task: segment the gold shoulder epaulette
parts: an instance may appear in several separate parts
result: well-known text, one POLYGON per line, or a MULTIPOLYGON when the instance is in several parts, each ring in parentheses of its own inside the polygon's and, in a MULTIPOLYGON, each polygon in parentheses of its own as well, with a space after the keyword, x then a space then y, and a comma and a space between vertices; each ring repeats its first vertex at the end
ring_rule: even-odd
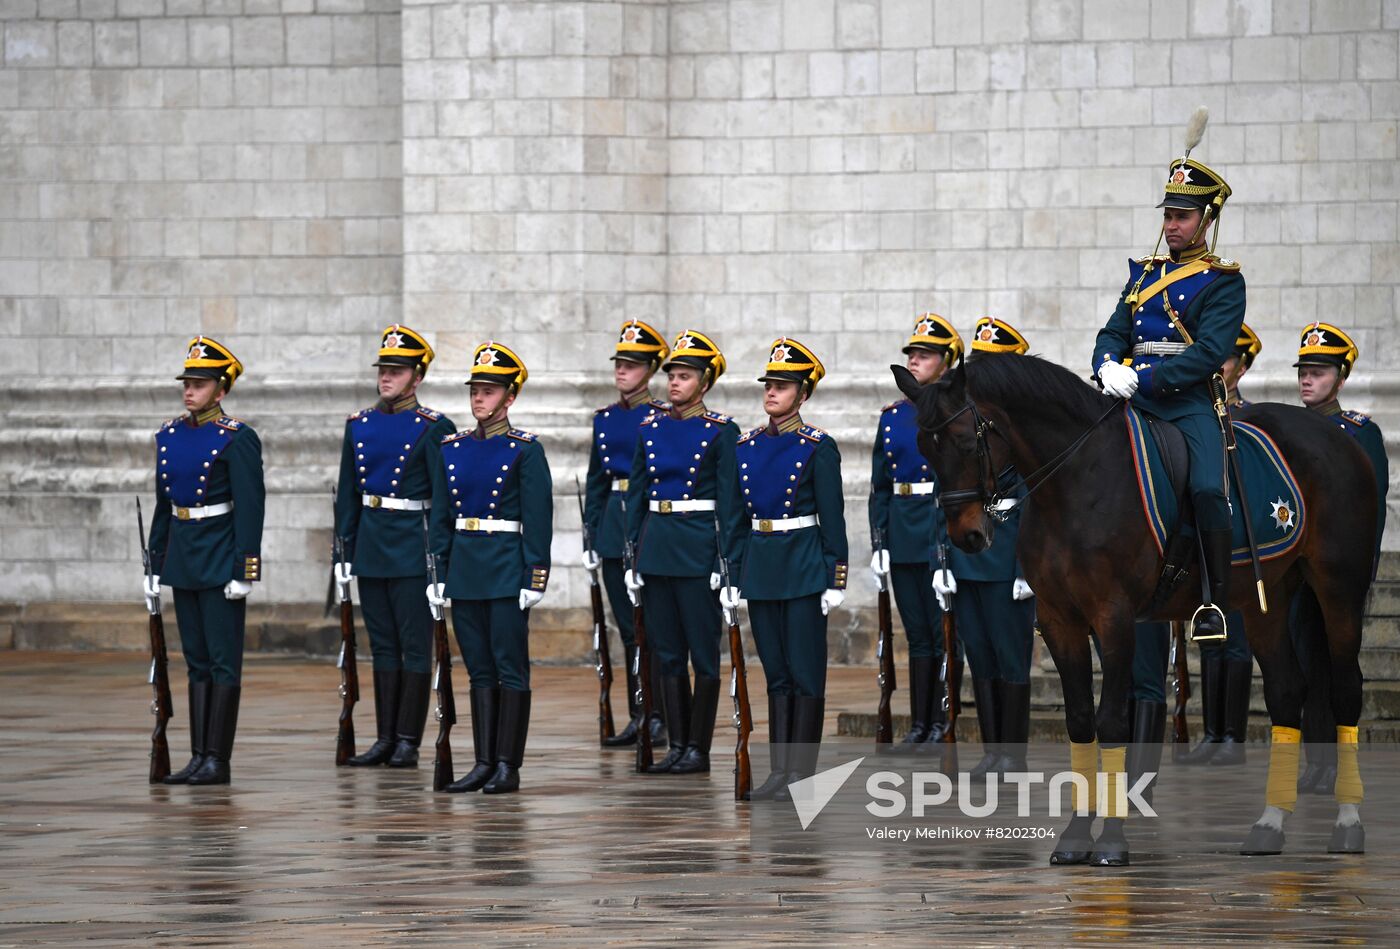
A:
POLYGON ((216 424, 232 431, 237 431, 246 424, 243 420, 234 417, 226 416, 222 416, 216 420, 216 424))
POLYGON ((707 411, 703 416, 708 420, 722 424, 728 423, 732 421, 731 417, 717 412, 707 411))
POLYGON ((765 430, 765 426, 758 426, 744 433, 739 438, 737 442, 741 444, 749 441, 756 437, 765 430))
POLYGON ((1209 259, 1211 269, 1226 272, 1239 272, 1241 268, 1240 262, 1230 259, 1211 256, 1207 258, 1209 259))
POLYGON ((536 440, 538 436, 534 433, 523 430, 511 429, 506 433, 510 437, 521 441, 532 442, 536 440))
POLYGON ((808 425, 803 425, 799 430, 799 436, 809 440, 818 442, 828 437, 828 434, 823 430, 814 426, 808 425))
POLYGON ((422 406, 418 406, 416 410, 419 415, 431 421, 437 421, 443 417, 442 412, 422 406))

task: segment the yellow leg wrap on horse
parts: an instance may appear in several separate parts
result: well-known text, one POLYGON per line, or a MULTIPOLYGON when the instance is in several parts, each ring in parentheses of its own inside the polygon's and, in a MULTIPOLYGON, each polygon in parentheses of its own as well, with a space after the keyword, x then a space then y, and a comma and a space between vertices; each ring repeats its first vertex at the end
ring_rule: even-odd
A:
POLYGON ((1299 729, 1282 726, 1273 726, 1269 766, 1266 788, 1266 804, 1291 813, 1294 809, 1297 799, 1297 785, 1300 754, 1301 733, 1299 729))
POLYGON ((1082 808, 1092 812, 1094 808, 1097 769, 1099 753, 1097 740, 1084 743, 1070 743, 1070 760, 1071 770, 1084 778, 1087 786, 1087 800, 1077 786, 1072 788, 1072 806, 1077 814, 1082 808))
POLYGON ((1107 797, 1106 806, 1102 813, 1105 818, 1125 818, 1127 815, 1125 801, 1119 800, 1126 791, 1126 745, 1108 748, 1101 748, 1102 771, 1107 775, 1107 797))
POLYGON ((1337 775, 1335 787, 1335 796, 1337 803, 1359 805, 1363 799, 1363 787, 1359 770, 1358 751, 1358 728, 1354 726, 1339 726, 1337 728, 1337 775))

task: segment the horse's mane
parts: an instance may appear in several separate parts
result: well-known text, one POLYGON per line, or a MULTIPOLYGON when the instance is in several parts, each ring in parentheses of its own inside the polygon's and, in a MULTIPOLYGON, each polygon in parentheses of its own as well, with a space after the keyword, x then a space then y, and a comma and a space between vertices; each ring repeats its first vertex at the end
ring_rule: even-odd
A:
POLYGON ((970 357, 965 364, 968 390, 973 396, 1008 408, 1013 407, 1028 411, 1040 407, 1055 406, 1083 419, 1087 423, 1095 421, 1110 406, 1110 398, 1066 368, 1036 355, 997 355, 970 357))

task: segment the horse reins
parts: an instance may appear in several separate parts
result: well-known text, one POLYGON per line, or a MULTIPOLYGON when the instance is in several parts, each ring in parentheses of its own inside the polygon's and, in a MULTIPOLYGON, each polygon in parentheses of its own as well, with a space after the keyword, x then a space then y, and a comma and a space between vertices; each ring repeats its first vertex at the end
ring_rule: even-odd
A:
POLYGON ((945 508, 973 502, 981 503, 985 512, 999 523, 1004 523, 1013 511, 1049 480, 1087 441, 1105 419, 1120 407, 1122 400, 1118 399, 1064 450, 1011 487, 1009 492, 996 487, 988 493, 987 481, 999 482, 999 478, 993 478, 991 456, 988 440, 988 432, 997 434, 1004 441, 1008 441, 992 420, 984 418, 970 396, 965 405, 929 431, 934 435, 969 410, 973 414, 979 469, 978 487, 974 489, 961 489, 943 492, 938 495, 938 503, 945 508), (1021 487, 1027 488, 1023 495, 1013 498, 1008 495, 1021 487))

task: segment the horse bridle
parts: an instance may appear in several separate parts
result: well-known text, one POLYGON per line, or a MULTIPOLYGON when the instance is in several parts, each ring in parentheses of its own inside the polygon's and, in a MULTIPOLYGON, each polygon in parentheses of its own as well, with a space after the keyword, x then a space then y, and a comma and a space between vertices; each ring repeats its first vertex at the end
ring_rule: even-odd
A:
POLYGON ((968 396, 964 406, 930 429, 929 433, 936 438, 938 433, 962 415, 970 412, 973 416, 977 461, 979 467, 977 487, 940 492, 937 497, 939 505, 945 509, 970 503, 980 503, 985 513, 997 523, 1004 523, 1013 511, 1049 480, 1068 459, 1078 451, 1103 421, 1121 405, 1124 400, 1116 399, 1102 415, 1058 455, 1004 491, 999 487, 1001 478, 994 472, 988 433, 994 433, 1010 446, 1009 442, 993 420, 984 417, 973 400, 968 396), (1019 497, 1010 496, 1023 486, 1026 492, 1019 497))

